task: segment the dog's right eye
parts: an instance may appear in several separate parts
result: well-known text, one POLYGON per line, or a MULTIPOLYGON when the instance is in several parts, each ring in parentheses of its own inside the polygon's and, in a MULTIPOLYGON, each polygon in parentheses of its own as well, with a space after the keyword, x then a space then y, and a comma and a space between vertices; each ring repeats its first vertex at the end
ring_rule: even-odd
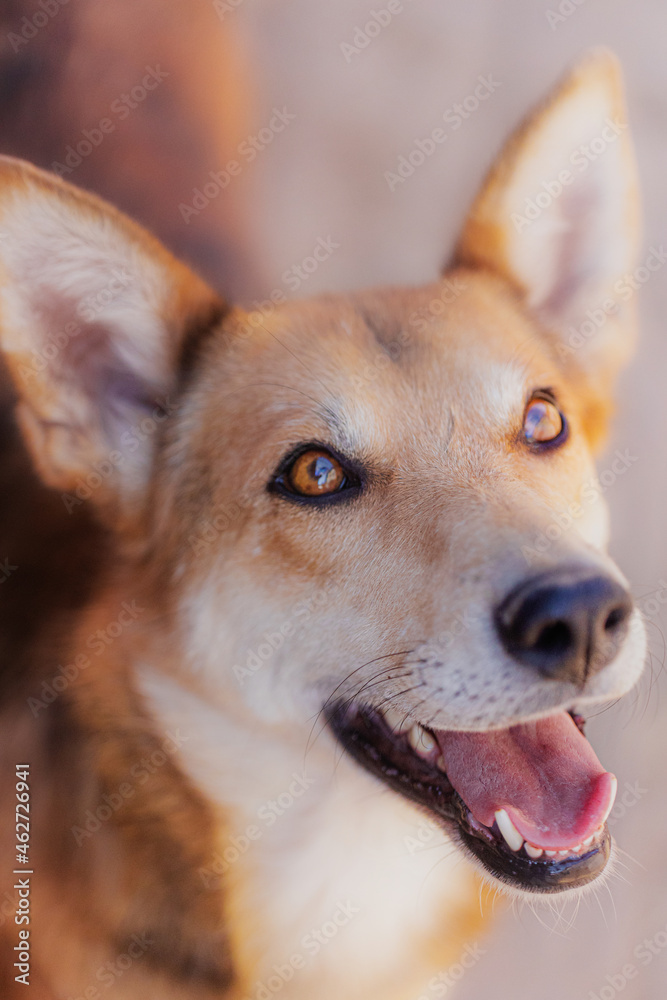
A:
POLYGON ((296 459, 288 471, 287 478, 291 487, 295 492, 305 496, 320 496, 333 493, 340 489, 345 483, 345 473, 339 461, 325 452, 312 450, 304 453, 296 459))
POLYGON ((567 426, 565 419, 552 398, 545 393, 541 395, 535 395, 528 404, 524 416, 523 436, 527 443, 536 447, 561 443, 567 435, 567 426))
POLYGON ((311 446, 301 450, 298 454, 288 457, 284 462, 270 485, 273 490, 287 496, 313 501, 329 498, 360 486, 359 477, 344 466, 343 462, 326 449, 316 446, 311 446))

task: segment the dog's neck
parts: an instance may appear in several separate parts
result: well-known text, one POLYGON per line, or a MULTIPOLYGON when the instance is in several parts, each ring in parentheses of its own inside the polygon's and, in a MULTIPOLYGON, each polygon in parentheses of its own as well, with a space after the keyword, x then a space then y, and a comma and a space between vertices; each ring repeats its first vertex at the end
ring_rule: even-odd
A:
POLYGON ((342 971, 352 961, 371 978, 383 967, 386 971, 385 996, 405 996, 420 985, 397 981, 398 969, 412 966, 409 953, 420 934, 430 968, 444 968, 447 956, 456 957, 461 946, 458 928, 469 925, 472 874, 452 858, 444 834, 425 821, 404 801, 386 791, 341 752, 318 720, 283 729, 248 724, 248 719, 233 719, 172 676, 145 662, 136 671, 138 686, 161 730, 180 735, 179 757, 182 767, 217 810, 216 848, 199 874, 204 887, 223 885, 227 904, 240 918, 236 926, 254 925, 255 933, 232 941, 237 969, 251 977, 248 988, 284 965, 286 956, 303 955, 305 967, 284 989, 289 1000, 318 996, 326 1000, 338 998, 342 990, 351 998, 367 996, 361 975, 355 994, 342 971), (312 932, 335 922, 336 936, 324 948, 312 932))

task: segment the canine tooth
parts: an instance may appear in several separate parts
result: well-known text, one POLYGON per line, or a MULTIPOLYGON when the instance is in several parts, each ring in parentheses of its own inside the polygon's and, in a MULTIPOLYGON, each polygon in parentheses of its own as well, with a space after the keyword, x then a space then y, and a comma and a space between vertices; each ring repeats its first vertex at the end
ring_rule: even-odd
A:
POLYGON ((524 842, 523 838, 514 825, 505 809, 500 809, 495 812, 495 820, 502 835, 511 850, 516 851, 520 850, 524 842))
POLYGON ((410 729, 408 736, 408 740, 413 749, 419 753, 425 754, 434 749, 436 743, 432 736, 419 724, 414 724, 410 729))
POLYGON ((411 728, 413 724, 411 720, 407 719, 405 713, 394 708, 389 708, 383 711, 384 718, 388 725, 395 733, 400 734, 405 732, 411 728))
POLYGON ((446 763, 443 755, 442 754, 436 759, 436 764, 437 768, 446 773, 446 763))
POLYGON ((554 850, 548 850, 544 849, 544 854, 549 857, 555 857, 558 852, 554 850))
POLYGON ((537 848, 527 842, 524 844, 524 848, 527 854, 530 858, 536 859, 542 856, 543 852, 543 849, 537 848))
POLYGON ((582 842, 582 847, 587 847, 591 845, 595 838, 595 833, 587 838, 582 842))
POLYGON ((610 797, 610 801, 607 809, 601 821, 601 825, 604 825, 613 807, 615 800, 617 792, 618 783, 616 778, 612 775, 612 793, 610 797))
POLYGON ((580 853, 582 849, 583 845, 580 843, 570 848, 571 853, 580 853))

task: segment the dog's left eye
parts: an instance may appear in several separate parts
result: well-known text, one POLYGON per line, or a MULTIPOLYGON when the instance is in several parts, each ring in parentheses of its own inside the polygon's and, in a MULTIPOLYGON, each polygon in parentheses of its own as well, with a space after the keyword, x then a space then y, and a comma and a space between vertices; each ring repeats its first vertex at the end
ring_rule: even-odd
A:
POLYGON ((345 475, 341 464, 332 456, 323 451, 312 450, 304 453, 296 459, 290 468, 286 477, 292 489, 303 496, 319 496, 332 493, 341 488, 345 480, 345 475))
POLYGON ((538 445, 556 443, 565 434, 566 426, 563 416, 553 401, 543 397, 535 397, 529 403, 524 414, 523 434, 526 441, 530 444, 538 445))
POLYGON ((346 469, 340 460, 323 447, 311 446, 301 451, 294 457, 286 459, 271 485, 281 493, 310 500, 324 499, 359 485, 356 477, 346 469))

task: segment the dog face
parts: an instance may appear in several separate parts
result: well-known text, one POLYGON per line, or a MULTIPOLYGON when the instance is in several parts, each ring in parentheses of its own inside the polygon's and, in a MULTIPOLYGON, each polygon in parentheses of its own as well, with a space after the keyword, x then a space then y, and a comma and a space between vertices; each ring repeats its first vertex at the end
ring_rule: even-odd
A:
POLYGON ((612 290, 633 260, 635 211, 632 163, 615 62, 600 54, 582 65, 509 145, 474 206, 450 271, 435 285, 288 304, 260 316, 228 308, 142 232, 93 199, 7 160, 0 202, 3 229, 3 343, 20 397, 18 416, 43 477, 76 503, 83 483, 96 474, 93 501, 148 568, 146 588, 178 638, 179 670, 186 683, 221 710, 271 725, 308 726, 319 712, 349 753, 388 784, 438 815, 473 856, 498 878, 529 890, 554 891, 587 883, 605 867, 611 844, 604 824, 616 787, 583 737, 581 711, 627 692, 641 672, 645 637, 622 576, 606 554, 607 520, 590 457, 604 430, 611 383, 632 339, 632 305, 612 290), (572 338, 589 310, 603 310, 604 322, 582 344, 572 338), (575 167, 584 145, 591 150, 585 169, 575 167))
POLYGON ((581 494, 593 481, 585 407, 515 298, 500 283, 461 268, 433 288, 365 294, 341 303, 324 300, 277 310, 251 338, 243 339, 244 316, 230 316, 224 325, 230 336, 213 339, 202 355, 199 378, 184 410, 173 423, 172 463, 162 468, 156 495, 167 498, 158 533, 168 554, 160 579, 176 564, 185 572, 195 612, 187 627, 195 631, 193 669, 206 677, 210 697, 228 697, 219 685, 221 643, 230 652, 236 690, 261 715, 299 718, 318 709, 337 686, 340 697, 350 697, 373 679, 371 699, 438 727, 471 729, 504 726, 577 702, 577 706, 620 695, 634 682, 641 658, 640 627, 628 628, 608 664, 584 677, 559 667, 552 673, 520 664, 504 644, 495 613, 515 588, 565 569, 576 578, 604 577, 622 588, 623 579, 603 551, 607 526, 602 504, 581 494), (346 477, 330 491, 304 497, 289 487, 295 470, 319 460, 326 474, 346 477), (565 423, 560 442, 529 443, 525 433, 534 413, 555 412, 554 399, 565 423), (448 311, 420 329, 413 324, 447 288, 459 295, 448 311), (554 512, 571 508, 581 515, 555 536, 554 512), (274 641, 266 668, 258 666, 258 648, 274 641), (170 533, 174 509, 189 511, 170 533), (296 645, 282 630, 300 632, 296 645), (345 673, 369 663, 346 681, 345 673))

